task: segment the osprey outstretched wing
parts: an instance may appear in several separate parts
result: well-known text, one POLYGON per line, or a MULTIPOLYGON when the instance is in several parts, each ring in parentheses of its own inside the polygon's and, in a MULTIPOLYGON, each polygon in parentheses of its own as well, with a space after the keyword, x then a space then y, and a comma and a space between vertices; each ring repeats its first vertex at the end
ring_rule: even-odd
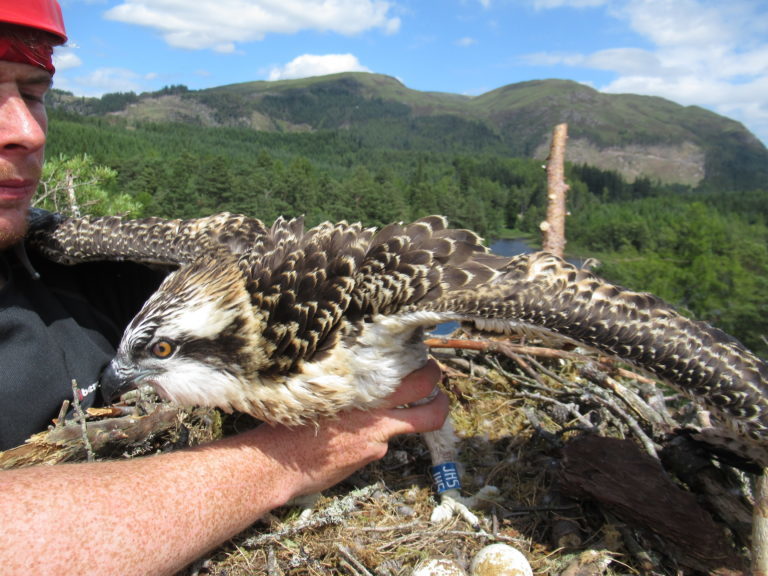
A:
POLYGON ((262 222, 254 218, 226 213, 188 220, 155 218, 129 219, 117 216, 70 218, 34 208, 30 214, 30 230, 28 242, 50 260, 64 264, 77 264, 82 262, 111 260, 118 261, 127 260, 149 264, 176 265, 191 262, 196 256, 222 250, 237 254, 247 250, 267 231, 262 222))

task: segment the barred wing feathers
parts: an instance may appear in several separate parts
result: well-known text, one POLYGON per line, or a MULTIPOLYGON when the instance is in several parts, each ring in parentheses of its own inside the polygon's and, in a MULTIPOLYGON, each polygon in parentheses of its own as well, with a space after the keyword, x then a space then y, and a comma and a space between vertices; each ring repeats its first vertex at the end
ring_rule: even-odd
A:
POLYGON ((608 283, 586 270, 578 268, 550 254, 536 253, 512 257, 493 281, 473 290, 450 290, 438 300, 420 305, 421 309, 456 312, 484 329, 509 330, 522 325, 549 330, 629 361, 660 376, 724 416, 738 431, 754 439, 766 439, 768 427, 768 365, 727 334, 705 323, 685 318, 664 302, 651 294, 630 291, 608 283))
POLYGON ((240 215, 223 213, 208 217, 183 220, 178 218, 170 220, 153 217, 137 219, 130 219, 118 216, 71 218, 36 211, 32 213, 32 225, 28 240, 32 246, 50 260, 64 264, 75 264, 88 261, 127 260, 149 264, 179 265, 190 262, 199 256, 219 250, 225 250, 237 255, 246 251, 267 231, 261 220, 240 215))

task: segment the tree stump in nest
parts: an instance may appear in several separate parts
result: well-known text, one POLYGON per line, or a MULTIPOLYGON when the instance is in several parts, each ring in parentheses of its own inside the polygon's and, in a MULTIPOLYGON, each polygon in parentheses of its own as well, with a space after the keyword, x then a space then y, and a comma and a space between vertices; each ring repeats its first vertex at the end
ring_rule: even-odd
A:
POLYGON ((657 460, 642 452, 633 441, 586 435, 575 439, 566 445, 563 452, 562 481, 564 491, 576 497, 592 499, 630 526, 643 530, 648 537, 646 542, 681 565, 710 574, 734 575, 745 573, 737 555, 727 540, 723 531, 697 502, 695 495, 682 489, 671 480, 657 460))

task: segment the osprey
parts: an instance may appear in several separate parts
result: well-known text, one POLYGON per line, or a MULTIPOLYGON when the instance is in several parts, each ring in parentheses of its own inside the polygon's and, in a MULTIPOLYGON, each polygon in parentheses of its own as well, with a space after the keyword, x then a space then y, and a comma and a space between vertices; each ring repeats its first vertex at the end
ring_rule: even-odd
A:
MULTIPOLYGON (((548 253, 537 253, 508 258, 489 253, 474 232, 448 228, 443 217, 432 216, 407 224, 395 223, 378 230, 344 222, 305 229, 302 219, 278 219, 269 229, 256 219, 223 214, 208 218, 183 220, 101 218, 65 219, 31 237, 32 243, 51 259, 68 263, 109 258, 178 265, 127 327, 115 357, 101 379, 104 388, 118 390, 146 382, 164 397, 182 405, 206 405, 245 412, 268 422, 297 425, 353 408, 373 408, 394 391, 404 376, 425 364, 428 352, 421 339, 424 328, 448 321, 469 321, 485 331, 547 330, 629 361, 662 377, 721 416, 729 442, 764 466, 768 464, 765 440, 768 427, 768 366, 734 339, 707 324, 685 318, 656 297, 615 286, 548 253)), ((457 512, 473 518, 458 500, 453 467, 455 446, 449 422, 443 430, 425 435, 439 481, 451 480, 433 519, 457 512)))

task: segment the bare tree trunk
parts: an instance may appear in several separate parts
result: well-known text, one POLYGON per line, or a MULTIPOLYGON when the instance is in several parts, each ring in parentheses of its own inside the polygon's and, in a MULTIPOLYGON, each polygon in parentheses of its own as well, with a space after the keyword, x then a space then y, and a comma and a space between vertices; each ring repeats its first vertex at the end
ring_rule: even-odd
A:
POLYGON ((547 162, 548 200, 547 219, 539 225, 543 235, 543 250, 563 258, 566 241, 565 236, 566 194, 569 187, 565 182, 564 164, 567 135, 567 124, 563 123, 558 125, 554 128, 550 152, 547 162))
POLYGON ((768 576, 768 476, 767 478, 768 470, 764 469, 757 479, 754 498, 755 504, 753 515, 752 544, 751 548, 752 556, 752 572, 753 576, 768 576))

